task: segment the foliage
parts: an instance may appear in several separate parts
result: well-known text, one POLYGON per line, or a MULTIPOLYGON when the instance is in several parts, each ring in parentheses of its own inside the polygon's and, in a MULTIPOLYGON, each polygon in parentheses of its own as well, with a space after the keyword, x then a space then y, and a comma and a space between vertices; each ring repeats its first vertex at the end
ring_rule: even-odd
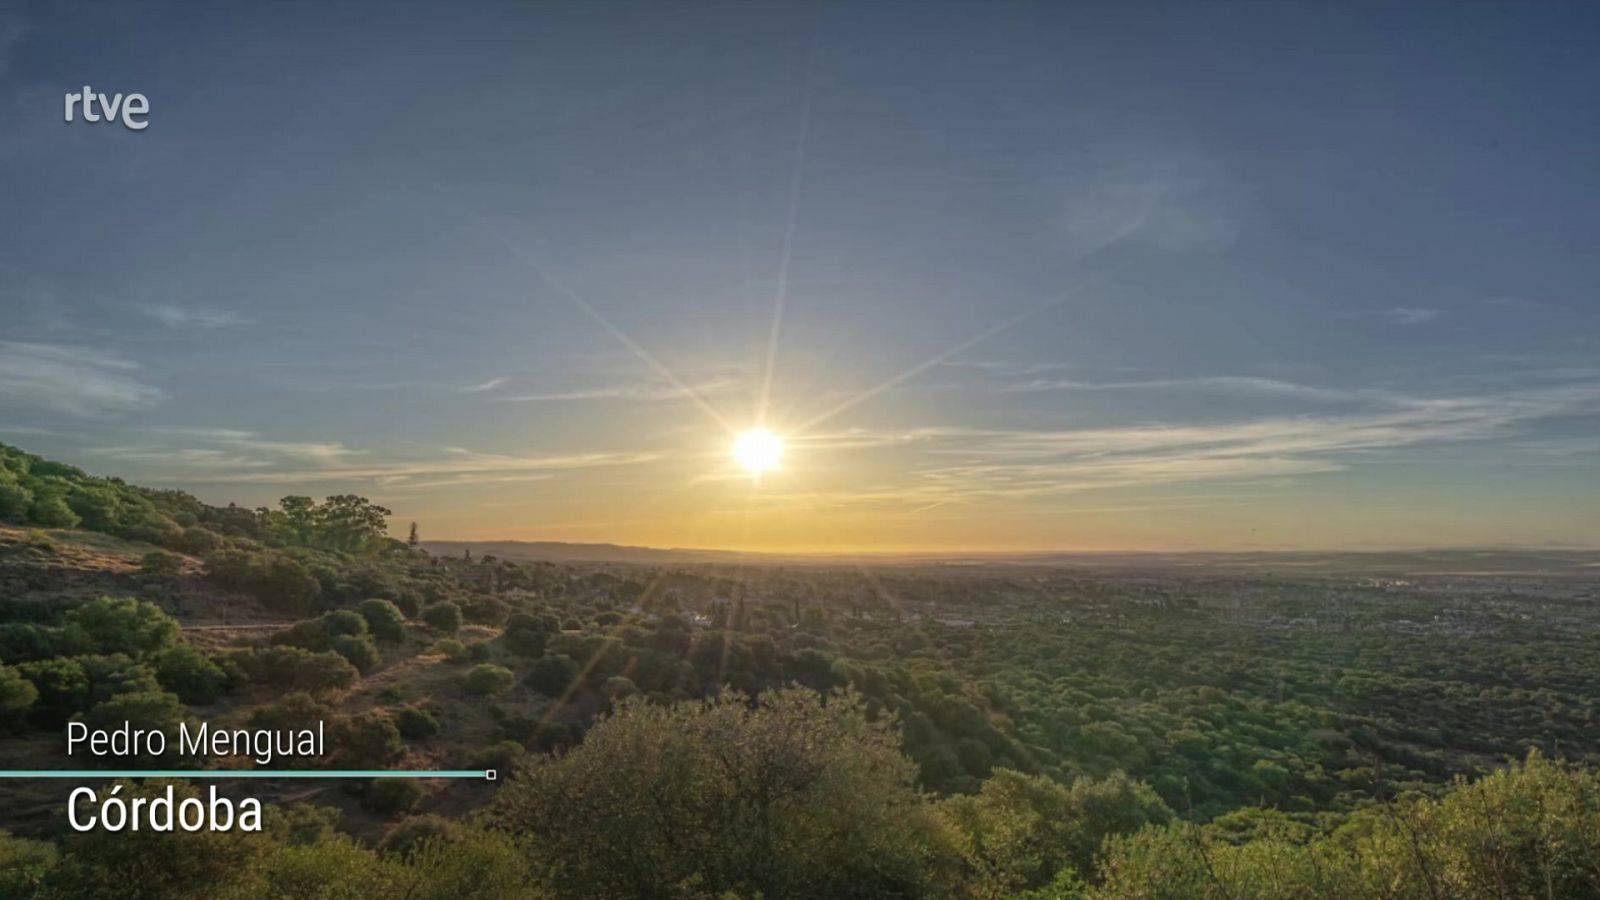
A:
POLYGON ((127 598, 101 597, 68 612, 66 623, 70 641, 92 652, 105 654, 118 653, 141 656, 156 652, 174 643, 180 634, 179 623, 153 603, 127 598))
POLYGON ((440 727, 436 718, 428 711, 419 707, 407 706, 396 711, 394 717, 397 728, 404 739, 425 739, 438 733, 440 727))
POLYGON ((475 666, 467 672, 463 680, 463 685, 469 692, 481 696, 489 696, 503 692, 515 684, 515 675, 510 669, 493 664, 484 663, 475 666))
POLYGON ((39 693, 35 685, 14 667, 0 665, 0 729, 10 729, 20 724, 24 716, 38 698, 39 693))
POLYGON ((448 634, 454 634, 460 627, 462 620, 460 607, 454 603, 449 601, 435 604, 424 609, 422 617, 425 622, 435 629, 448 634))
POLYGON ((356 608, 356 612, 360 614, 367 623, 368 629, 376 640, 389 642, 397 642, 403 639, 405 619, 401 612, 392 602, 382 599, 373 598, 362 601, 356 608))
POLYGON ((391 817, 411 810, 422 797, 422 790, 414 780, 399 778, 381 778, 373 780, 367 788, 362 800, 363 807, 382 816, 391 817))
POLYGON ((209 655, 189 643, 178 643, 164 649, 155 655, 154 661, 156 676, 162 687, 177 694, 187 704, 207 705, 216 701, 226 689, 227 673, 209 655))
POLYGON ((951 837, 914 789, 915 767, 897 750, 897 740, 886 724, 869 722, 859 697, 838 695, 826 702, 809 691, 786 689, 753 700, 728 694, 702 703, 662 707, 629 700, 591 730, 583 743, 563 757, 543 759, 502 790, 498 803, 499 820, 532 837, 530 851, 562 895, 625 897, 652 895, 663 885, 696 885, 696 893, 769 897, 858 897, 923 893, 943 875, 951 837))

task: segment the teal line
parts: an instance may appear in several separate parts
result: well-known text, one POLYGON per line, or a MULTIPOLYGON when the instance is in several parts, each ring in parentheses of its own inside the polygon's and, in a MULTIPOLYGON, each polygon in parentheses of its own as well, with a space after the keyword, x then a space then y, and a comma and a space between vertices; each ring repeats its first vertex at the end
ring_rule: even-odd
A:
POLYGON ((213 769, 209 770, 0 770, 0 778, 71 778, 78 779, 101 778, 176 778, 199 779, 254 778, 325 779, 334 778, 465 778, 488 779, 488 770, 273 770, 259 769, 243 770, 213 769))

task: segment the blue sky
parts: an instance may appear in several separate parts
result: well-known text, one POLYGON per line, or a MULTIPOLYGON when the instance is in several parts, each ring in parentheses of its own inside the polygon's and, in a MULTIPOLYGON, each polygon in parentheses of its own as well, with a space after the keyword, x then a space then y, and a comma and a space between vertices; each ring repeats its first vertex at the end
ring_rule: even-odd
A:
POLYGON ((1339 9, 1308 4, 337 4, 26 4, 0 15, 0 310, 0 439, 105 473, 255 505, 292 493, 364 492, 437 537, 517 537, 783 549, 1354 547, 1459 544, 1600 545, 1600 256, 1591 249, 1600 228, 1600 15, 1580 4, 1412 4, 1339 9), (62 95, 86 85, 150 97, 148 129, 62 122, 62 95), (768 383, 766 424, 790 439, 783 469, 754 484, 728 466, 730 432, 758 423, 768 383))

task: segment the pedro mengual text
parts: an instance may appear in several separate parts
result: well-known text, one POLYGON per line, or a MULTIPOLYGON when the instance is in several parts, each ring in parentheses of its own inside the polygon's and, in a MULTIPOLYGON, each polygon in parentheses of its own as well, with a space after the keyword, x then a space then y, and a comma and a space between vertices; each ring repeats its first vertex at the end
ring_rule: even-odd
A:
MULTIPOLYGON (((286 757, 321 757, 325 748, 325 724, 319 720, 313 728, 287 730, 214 728, 208 723, 181 722, 169 747, 169 734, 161 729, 136 728, 126 721, 114 729, 93 729, 81 722, 68 722, 66 733, 68 757, 143 759, 166 758, 170 749, 176 756, 225 758, 248 755, 258 766, 269 767, 286 757)), ((67 800, 69 825, 76 831, 201 831, 261 831, 262 808, 258 798, 235 800, 220 795, 214 785, 207 785, 205 798, 183 795, 170 783, 159 788, 153 796, 146 791, 132 797, 122 797, 125 785, 118 783, 96 788, 84 786, 73 789, 67 800)))

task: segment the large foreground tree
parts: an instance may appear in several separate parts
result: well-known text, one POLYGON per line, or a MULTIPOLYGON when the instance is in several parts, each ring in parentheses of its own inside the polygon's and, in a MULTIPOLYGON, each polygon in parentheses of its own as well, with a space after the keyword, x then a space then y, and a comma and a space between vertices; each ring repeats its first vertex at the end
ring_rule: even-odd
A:
POLYGON ((524 836, 549 884, 566 897, 762 896, 766 898, 927 896, 942 893, 956 857, 953 833, 915 788, 915 764, 898 750, 898 736, 888 723, 869 721, 858 696, 820 697, 811 691, 794 689, 765 693, 754 701, 731 693, 706 702, 661 706, 629 699, 569 753, 537 762, 503 791, 496 810, 501 823, 524 836))

